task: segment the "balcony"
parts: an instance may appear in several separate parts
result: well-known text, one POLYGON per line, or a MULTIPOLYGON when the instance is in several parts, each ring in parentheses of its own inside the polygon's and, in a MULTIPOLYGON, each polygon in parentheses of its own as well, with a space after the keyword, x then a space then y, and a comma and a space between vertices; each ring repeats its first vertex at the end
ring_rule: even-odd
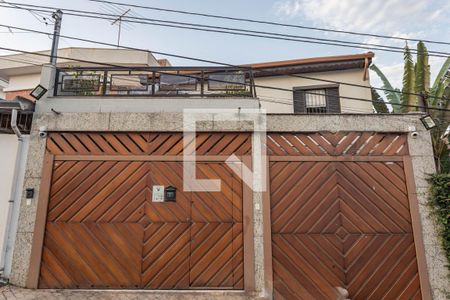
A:
POLYGON ((256 98, 253 74, 251 70, 247 69, 220 67, 166 67, 112 68, 106 67, 97 68, 71 67, 71 68, 57 68, 54 96, 65 96, 90 97, 94 96, 107 97, 185 97, 203 98, 209 97, 256 98))

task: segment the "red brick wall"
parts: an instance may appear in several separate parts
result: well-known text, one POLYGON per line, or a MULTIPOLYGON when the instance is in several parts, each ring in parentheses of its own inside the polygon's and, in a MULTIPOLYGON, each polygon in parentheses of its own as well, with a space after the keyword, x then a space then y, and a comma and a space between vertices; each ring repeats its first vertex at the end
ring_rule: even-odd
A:
POLYGON ((30 100, 30 101, 34 102, 36 100, 30 96, 32 89, 28 89, 30 90, 22 90, 5 92, 5 99, 8 100, 13 100, 16 96, 20 96, 30 100))

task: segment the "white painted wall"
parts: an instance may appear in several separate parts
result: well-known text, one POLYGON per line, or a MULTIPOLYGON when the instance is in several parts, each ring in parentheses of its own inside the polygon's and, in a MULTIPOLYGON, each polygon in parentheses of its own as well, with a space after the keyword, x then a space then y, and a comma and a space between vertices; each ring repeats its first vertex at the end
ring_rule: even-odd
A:
MULTIPOLYGON (((261 102, 261 106, 266 109, 268 113, 293 113, 293 92, 261 88, 256 88, 257 92, 257 96, 261 102), (274 102, 284 102, 282 103, 276 103, 274 102)), ((277 76, 273 77, 256 78, 254 84, 282 88, 291 90, 295 87, 303 87, 319 85, 328 85, 332 83, 289 76, 277 76)), ((363 81, 363 69, 351 70, 300 74, 309 77, 337 81, 362 85, 370 87, 370 80, 363 81)), ((373 111, 371 102, 346 99, 341 99, 341 111, 344 113, 372 113, 373 111)), ((356 87, 345 85, 339 85, 339 96, 346 97, 344 96, 367 99, 371 100, 371 92, 369 88, 356 87)))
POLYGON ((0 137, 0 166, 2 166, 0 173, 0 265, 0 269, 4 269, 1 273, 2 277, 9 278, 12 266, 13 253, 18 225, 18 221, 20 210, 21 197, 23 190, 29 142, 29 135, 22 135, 22 142, 18 142, 16 135, 10 135, 2 134, 0 137))
POLYGON ((254 108, 258 108, 258 101, 253 98, 179 98, 161 98, 121 97, 80 97, 74 96, 72 97, 53 97, 43 98, 36 103, 36 112, 41 113, 48 113, 53 109, 59 112, 146 112, 181 112, 185 109, 197 109, 206 108, 211 109, 254 108))
MULTIPOLYGON (((14 175, 18 144, 17 137, 16 135, 4 134, 0 134, 0 164, 1 168, 0 173, 0 251, 4 248, 6 225, 8 217, 9 205, 9 201, 11 198, 11 194, 14 175)), ((0 266, 3 266, 2 256, 0 254, 0 266)))
POLYGON ((30 89, 34 89, 40 82, 41 73, 36 73, 35 74, 31 74, 14 76, 10 77, 10 79, 7 87, 4 88, 4 92, 13 91, 25 90, 30 89))

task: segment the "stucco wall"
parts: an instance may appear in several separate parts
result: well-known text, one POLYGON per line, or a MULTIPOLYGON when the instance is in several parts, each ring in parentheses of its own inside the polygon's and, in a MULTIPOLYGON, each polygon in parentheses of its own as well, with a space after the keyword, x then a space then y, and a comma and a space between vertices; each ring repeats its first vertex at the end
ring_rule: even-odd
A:
MULTIPOLYGON (((428 185, 425 179, 428 173, 432 173, 434 169, 431 141, 430 135, 424 128, 416 114, 403 115, 363 115, 267 115, 267 131, 276 131, 309 132, 320 131, 367 131, 390 132, 409 132, 411 126, 416 127, 418 134, 417 138, 408 137, 408 141, 414 170, 414 174, 419 202, 419 212, 422 220, 426 260, 432 291, 434 299, 445 299, 445 290, 450 291, 445 264, 445 258, 439 245, 435 227, 428 217, 429 209, 425 204, 428 185)), ((182 113, 65 113, 58 115, 51 113, 37 113, 33 121, 25 182, 25 187, 33 187, 38 193, 41 177, 41 173, 45 148, 45 139, 39 138, 36 130, 41 126, 46 126, 51 131, 153 131, 178 132, 183 130, 182 113)), ((25 285, 28 272, 36 211, 36 200, 29 206, 24 205, 25 199, 22 204, 13 263, 13 271, 11 282, 21 286, 25 285)), ((263 295, 265 290, 264 263, 263 259, 266 254, 263 247, 262 198, 261 193, 255 192, 253 196, 254 216, 255 278, 257 290, 263 295)), ((203 122, 196 128, 200 131, 249 131, 253 130, 253 124, 245 121, 239 122, 232 125, 222 122, 214 122, 214 115, 209 115, 210 121, 203 122)))
MULTIPOLYGON (((261 102, 261 106, 266 109, 269 113, 293 113, 293 93, 291 92, 272 89, 260 88, 257 87, 257 96, 261 102), (282 103, 274 103, 276 102, 284 102, 282 103)), ((286 76, 279 76, 275 77, 255 78, 256 85, 268 86, 287 89, 291 90, 295 87, 302 87, 322 85, 329 85, 329 83, 322 81, 286 76)), ((348 70, 329 72, 299 74, 309 77, 362 85, 369 87, 370 83, 369 80, 363 81, 363 69, 348 70)), ((344 113, 372 113, 373 111, 371 102, 360 101, 342 98, 341 101, 341 111, 344 113)), ((340 96, 367 99, 371 100, 371 93, 369 88, 356 87, 340 84, 339 91, 340 96)))
POLYGON ((38 71, 37 73, 24 75, 12 76, 9 80, 8 85, 4 88, 4 92, 14 91, 25 90, 34 89, 40 82, 41 75, 38 71))
POLYGON ((0 164, 1 168, 0 177, 0 252, 0 266, 4 265, 3 256, 2 256, 6 234, 6 228, 9 208, 11 197, 12 187, 14 176, 15 166, 18 144, 17 138, 15 135, 5 134, 0 134, 0 164))

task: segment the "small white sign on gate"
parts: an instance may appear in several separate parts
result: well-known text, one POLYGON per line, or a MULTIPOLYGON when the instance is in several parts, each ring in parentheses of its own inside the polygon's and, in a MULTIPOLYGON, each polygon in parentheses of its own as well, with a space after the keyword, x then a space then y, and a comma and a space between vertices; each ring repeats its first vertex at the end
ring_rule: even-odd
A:
POLYGON ((164 186, 162 185, 153 185, 152 196, 152 202, 164 202, 164 186))

